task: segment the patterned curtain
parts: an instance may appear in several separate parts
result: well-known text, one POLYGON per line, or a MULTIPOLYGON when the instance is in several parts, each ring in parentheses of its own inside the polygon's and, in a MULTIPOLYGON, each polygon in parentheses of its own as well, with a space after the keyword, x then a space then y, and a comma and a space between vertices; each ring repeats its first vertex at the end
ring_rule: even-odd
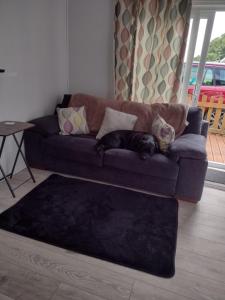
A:
POLYGON ((191 6, 191 0, 117 0, 115 8, 115 87, 116 99, 128 100, 146 103, 153 103, 157 102, 174 103, 178 102, 181 83, 180 81, 189 25, 191 6))

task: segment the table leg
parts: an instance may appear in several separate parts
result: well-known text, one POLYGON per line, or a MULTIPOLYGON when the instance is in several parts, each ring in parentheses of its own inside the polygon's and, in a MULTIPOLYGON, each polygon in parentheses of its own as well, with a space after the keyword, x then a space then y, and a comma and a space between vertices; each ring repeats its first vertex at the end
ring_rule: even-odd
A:
POLYGON ((22 135, 21 142, 19 143, 14 133, 13 136, 13 137, 18 148, 18 149, 14 163, 12 171, 10 176, 12 176, 14 172, 15 168, 18 158, 18 157, 20 153, 22 157, 24 162, 33 181, 35 184, 35 180, 33 175, 31 171, 28 163, 21 149, 23 143, 24 135, 24 134, 22 135))
POLYGON ((6 182, 11 193, 14 198, 15 198, 15 195, 13 190, 10 184, 4 171, 2 167, 1 166, 0 164, 0 169, 3 176, 6 182))
MULTIPOLYGON (((3 177, 5 180, 11 193, 14 198, 15 198, 15 195, 13 190, 10 184, 4 171, 1 165, 0 166, 0 170, 3 176, 3 177)), ((0 158, 1 158, 5 142, 6 138, 7 137, 3 136, 1 145, 0 150, 0 158)))
POLYGON ((17 162, 20 152, 23 142, 23 138, 24 136, 23 134, 20 142, 19 144, 18 142, 18 148, 16 156, 14 162, 10 176, 10 178, 11 180, 14 173, 17 162))
POLYGON ((2 139, 2 141, 0 149, 0 158, 1 158, 4 146, 6 138, 6 136, 3 136, 2 139))

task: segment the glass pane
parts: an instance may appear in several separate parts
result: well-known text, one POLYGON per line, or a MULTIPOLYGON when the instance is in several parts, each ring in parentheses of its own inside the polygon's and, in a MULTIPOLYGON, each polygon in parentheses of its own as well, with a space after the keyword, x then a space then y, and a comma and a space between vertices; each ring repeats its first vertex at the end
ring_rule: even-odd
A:
POLYGON ((192 66, 190 80, 189 81, 189 85, 195 85, 197 80, 197 66, 192 66))
MULTIPOLYGON (((225 156, 223 155, 225 152, 225 143, 222 143, 225 133, 223 129, 223 124, 225 116, 225 65, 223 64, 225 56, 225 26, 224 28, 225 12, 216 12, 215 17, 212 33, 206 60, 206 66, 210 64, 214 69, 214 86, 208 86, 210 79, 210 74, 207 73, 207 78, 205 78, 200 96, 206 94, 208 103, 206 104, 205 111, 207 113, 206 117, 210 125, 208 139, 208 150, 210 146, 212 152, 208 151, 208 159, 212 161, 221 163, 225 163, 225 156), (218 106, 218 102, 222 100, 222 103, 218 106), (207 106, 210 103, 210 111, 207 106), (216 139, 215 134, 219 134, 216 139)), ((216 175, 214 178, 215 182, 217 180, 216 175)))
POLYGON ((207 61, 214 62, 222 62, 225 57, 225 28, 224 24, 225 20, 225 12, 220 11, 222 12, 216 12, 215 17, 211 38, 211 42, 209 48, 207 57, 207 61))
POLYGON ((194 57, 194 61, 200 61, 200 57, 202 49, 205 33, 207 23, 207 19, 200 19, 199 28, 197 38, 197 40, 195 48, 194 57))
POLYGON ((193 22, 193 18, 191 18, 190 21, 189 29, 188 34, 186 45, 185 53, 184 58, 184 64, 186 63, 187 59, 187 55, 190 42, 190 38, 193 22))
MULTIPOLYGON (((190 73, 188 92, 188 100, 189 104, 191 104, 195 86, 197 81, 197 76, 198 66, 202 49, 205 33, 207 23, 207 19, 205 19, 201 18, 199 24, 197 39, 195 47, 194 56, 194 61, 192 65, 191 74, 190 73)), ((189 28, 188 41, 186 51, 187 52, 189 44, 191 41, 190 32, 191 34, 191 27, 189 28)), ((187 53, 186 52, 184 61, 186 62, 187 57, 187 53)), ((193 20, 190 21, 192 21, 191 24, 193 27, 193 20)), ((184 70, 183 70, 185 73, 185 63, 184 66, 184 70)))
POLYGON ((225 66, 224 69, 216 69, 215 72, 215 85, 218 86, 225 86, 225 66))
POLYGON ((203 80, 203 85, 208 86, 212 86, 213 84, 213 69, 209 68, 207 69, 205 69, 204 74, 205 74, 203 80))

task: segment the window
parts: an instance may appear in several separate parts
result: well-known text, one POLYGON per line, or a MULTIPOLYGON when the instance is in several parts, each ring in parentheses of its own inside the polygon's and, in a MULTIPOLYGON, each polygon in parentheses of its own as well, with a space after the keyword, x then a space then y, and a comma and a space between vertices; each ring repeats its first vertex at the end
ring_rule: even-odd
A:
POLYGON ((206 86, 212 86, 213 84, 213 69, 209 68, 206 68, 205 71, 203 82, 202 84, 206 86))
POLYGON ((197 66, 192 66, 190 80, 189 81, 189 85, 195 85, 197 80, 197 66))
POLYGON ((218 67, 215 71, 215 84, 219 86, 225 86, 225 69, 219 68, 218 67))
MULTIPOLYGON (((203 82, 202 84, 206 86, 212 86, 213 84, 213 69, 211 68, 206 68, 204 74, 203 82)), ((196 85, 197 79, 197 73, 198 67, 196 66, 192 66, 190 79, 189 81, 189 85, 196 85)), ((221 69, 220 71, 224 71, 223 75, 219 75, 218 76, 219 79, 222 76, 223 76, 224 81, 223 82, 225 85, 225 70, 221 69)))

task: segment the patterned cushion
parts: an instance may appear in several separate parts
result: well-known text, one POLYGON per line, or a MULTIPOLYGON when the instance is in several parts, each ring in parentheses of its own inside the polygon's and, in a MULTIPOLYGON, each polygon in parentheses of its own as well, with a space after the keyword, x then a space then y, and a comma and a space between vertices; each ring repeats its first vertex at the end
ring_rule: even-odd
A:
POLYGON ((103 120, 102 125, 96 137, 98 139, 99 139, 108 133, 118 130, 133 130, 134 127, 137 120, 137 116, 130 114, 129 114, 114 110, 110 108, 106 108, 105 113, 104 119, 103 120))
POLYGON ((78 108, 74 107, 62 108, 63 109, 57 108, 57 110, 58 118, 60 130, 60 134, 64 135, 77 134, 88 134, 89 130, 86 119, 86 114, 84 106, 78 108))
POLYGON ((173 142, 175 138, 175 131, 173 127, 169 124, 168 124, 158 113, 156 117, 153 121, 152 126, 152 133, 157 139, 159 143, 160 150, 165 153, 165 151, 166 153, 171 142, 173 142))

